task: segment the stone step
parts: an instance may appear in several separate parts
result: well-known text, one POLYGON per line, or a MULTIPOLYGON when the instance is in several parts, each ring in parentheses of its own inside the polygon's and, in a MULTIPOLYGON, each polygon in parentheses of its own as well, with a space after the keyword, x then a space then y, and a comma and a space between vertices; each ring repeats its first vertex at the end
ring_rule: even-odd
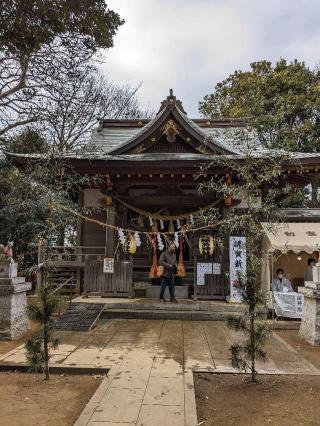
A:
MULTIPOLYGON (((161 303, 157 301, 153 302, 152 301, 146 302, 128 302, 124 303, 120 302, 108 302, 105 306, 104 311, 115 310, 123 310, 146 311, 185 311, 187 312, 192 311, 196 311, 214 313, 226 312, 233 313, 240 313, 248 311, 246 305, 223 303, 190 302, 189 303, 178 300, 178 303, 176 304, 168 302, 164 303, 161 303)), ((258 310, 260 313, 267 314, 267 309, 261 306, 258 310)))
POLYGON ((152 310, 130 309, 132 310, 124 309, 108 309, 104 310, 100 318, 102 319, 143 319, 162 320, 166 320, 211 321, 222 321, 226 320, 229 316, 236 316, 240 313, 232 312, 219 312, 199 311, 167 310, 152 310))

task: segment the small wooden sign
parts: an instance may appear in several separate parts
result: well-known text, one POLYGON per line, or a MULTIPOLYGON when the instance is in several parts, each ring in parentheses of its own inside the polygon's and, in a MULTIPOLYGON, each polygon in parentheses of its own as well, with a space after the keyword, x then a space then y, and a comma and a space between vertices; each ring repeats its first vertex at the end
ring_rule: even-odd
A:
POLYGON ((113 274, 114 272, 114 258, 110 257, 105 257, 103 263, 103 271, 104 273, 113 274))

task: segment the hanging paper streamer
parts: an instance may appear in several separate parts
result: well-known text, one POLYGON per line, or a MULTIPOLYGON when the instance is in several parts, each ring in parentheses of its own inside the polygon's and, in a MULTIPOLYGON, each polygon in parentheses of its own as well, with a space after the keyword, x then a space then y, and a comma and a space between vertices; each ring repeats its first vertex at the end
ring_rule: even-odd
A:
POLYGON ((151 227, 153 224, 153 220, 151 216, 149 216, 149 221, 151 227))
POLYGON ((118 234, 119 238, 121 244, 124 245, 126 244, 126 239, 123 229, 119 228, 118 230, 118 234))
POLYGON ((159 223, 160 221, 160 229, 163 230, 164 230, 164 223, 162 219, 160 219, 159 223))
POLYGON ((161 251, 165 250, 163 249, 165 248, 160 234, 158 232, 157 237, 158 249, 161 251))
POLYGON ((194 225, 194 218, 192 214, 190 214, 190 221, 191 225, 194 225))
POLYGON ((177 249, 179 245, 179 236, 178 232, 175 232, 174 235, 174 243, 176 247, 177 249))
POLYGON ((180 219, 177 219, 176 221, 178 231, 181 227, 180 219))
POLYGON ((136 242, 137 247, 140 247, 141 245, 141 241, 140 236, 138 231, 137 230, 134 234, 134 238, 136 242))

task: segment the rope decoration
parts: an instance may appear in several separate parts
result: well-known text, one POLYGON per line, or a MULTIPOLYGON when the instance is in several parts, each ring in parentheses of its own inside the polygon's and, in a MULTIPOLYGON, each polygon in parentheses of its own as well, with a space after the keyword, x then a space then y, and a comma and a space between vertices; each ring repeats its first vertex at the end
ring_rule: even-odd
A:
MULTIPOLYGON (((57 203, 52 203, 54 204, 50 204, 49 208, 54 209, 59 209, 63 211, 67 212, 87 222, 93 223, 98 225, 104 228, 109 228, 117 231, 120 237, 125 233, 133 234, 133 235, 137 232, 150 238, 155 235, 159 234, 163 236, 167 240, 169 235, 170 237, 175 232, 151 231, 138 231, 134 229, 124 228, 99 221, 99 220, 88 217, 70 208, 64 206, 57 203)), ((214 223, 201 226, 197 227, 191 227, 187 224, 182 226, 182 228, 178 231, 174 231, 178 234, 183 234, 183 235, 187 232, 196 232, 202 230, 209 229, 213 229, 227 222, 223 220, 214 223)))
POLYGON ((179 215, 161 215, 154 213, 149 212, 136 207, 124 201, 117 197, 114 197, 119 203, 143 217, 149 218, 150 226, 152 226, 154 220, 160 221, 160 225, 164 222, 171 222, 175 221, 179 223, 180 221, 185 219, 193 221, 195 216, 199 216, 203 214, 203 212, 207 211, 212 208, 218 205, 218 204, 225 199, 222 197, 215 201, 202 208, 195 211, 179 215))

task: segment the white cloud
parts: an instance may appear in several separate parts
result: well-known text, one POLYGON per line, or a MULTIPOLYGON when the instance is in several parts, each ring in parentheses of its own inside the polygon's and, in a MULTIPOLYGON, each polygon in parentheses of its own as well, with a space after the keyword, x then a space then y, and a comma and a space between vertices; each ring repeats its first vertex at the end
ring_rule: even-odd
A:
POLYGON ((169 88, 173 88, 176 94, 182 101, 189 115, 196 116, 199 101, 205 94, 210 92, 216 82, 220 81, 236 69, 248 68, 250 62, 263 59, 275 60, 282 56, 290 60, 297 57, 313 67, 319 60, 320 29, 318 24, 320 16, 320 10, 316 0, 270 0, 266 2, 257 0, 108 0, 108 6, 118 12, 126 21, 115 37, 115 47, 108 52, 103 68, 107 75, 117 83, 143 84, 140 93, 142 104, 157 110, 161 102, 168 93, 169 88))

